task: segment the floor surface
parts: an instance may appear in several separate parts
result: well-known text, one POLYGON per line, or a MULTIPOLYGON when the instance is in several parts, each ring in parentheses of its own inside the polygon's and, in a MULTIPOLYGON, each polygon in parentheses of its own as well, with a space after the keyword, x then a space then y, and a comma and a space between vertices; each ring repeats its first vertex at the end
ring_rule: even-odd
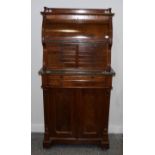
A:
POLYGON ((43 134, 39 133, 32 133, 31 148, 31 155, 123 155, 123 135, 121 134, 112 134, 109 136, 110 144, 110 149, 106 150, 103 150, 99 147, 95 145, 55 145, 53 146, 49 149, 43 149, 42 144, 43 138, 43 134))

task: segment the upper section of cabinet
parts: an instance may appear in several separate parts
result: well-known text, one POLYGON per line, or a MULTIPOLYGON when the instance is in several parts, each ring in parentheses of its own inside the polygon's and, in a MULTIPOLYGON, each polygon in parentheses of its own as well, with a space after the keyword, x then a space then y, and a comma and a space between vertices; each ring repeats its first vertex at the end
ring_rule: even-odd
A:
POLYGON ((71 41, 75 42, 82 41, 82 42, 87 41, 96 41, 107 42, 108 40, 109 44, 112 40, 112 18, 114 14, 111 11, 111 9, 56 9, 44 7, 44 11, 40 13, 43 15, 42 38, 43 43, 47 43, 61 39, 67 41, 71 41))
POLYGON ((114 14, 111 13, 111 9, 104 9, 100 10, 90 9, 54 9, 45 7, 43 12, 40 13, 43 15, 42 32, 43 54, 43 68, 51 70, 70 69, 96 70, 109 71, 111 70, 111 56, 112 34, 112 18, 114 14))

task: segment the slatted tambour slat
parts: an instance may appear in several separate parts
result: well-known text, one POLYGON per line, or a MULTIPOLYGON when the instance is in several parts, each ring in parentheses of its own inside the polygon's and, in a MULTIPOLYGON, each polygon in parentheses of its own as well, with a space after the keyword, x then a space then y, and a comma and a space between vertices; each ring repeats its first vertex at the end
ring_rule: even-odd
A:
POLYGON ((63 65, 63 68, 68 68, 66 67, 72 68, 76 67, 76 65, 77 61, 76 63, 77 48, 75 45, 64 45, 63 47, 62 45, 61 52, 61 58, 60 63, 64 64, 63 65))
POLYGON ((78 58, 79 62, 79 67, 92 68, 90 69, 96 68, 94 69, 99 68, 105 69, 106 68, 107 60, 107 54, 105 45, 80 45, 79 48, 79 60, 78 58))
POLYGON ((46 62, 45 60, 45 65, 47 68, 54 69, 59 68, 76 67, 76 56, 77 50, 76 52, 77 46, 73 45, 75 46, 69 45, 62 45, 64 46, 54 45, 56 46, 51 46, 50 49, 47 50, 47 58, 48 58, 46 62))

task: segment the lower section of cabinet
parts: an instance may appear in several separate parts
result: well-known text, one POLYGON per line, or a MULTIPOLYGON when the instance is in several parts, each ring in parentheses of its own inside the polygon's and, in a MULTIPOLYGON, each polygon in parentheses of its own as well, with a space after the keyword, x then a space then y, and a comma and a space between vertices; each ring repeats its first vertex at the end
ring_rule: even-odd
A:
POLYGON ((43 145, 45 148, 57 143, 78 144, 99 144, 105 149, 109 147, 108 132, 108 121, 109 111, 110 93, 110 89, 106 88, 43 88, 44 100, 44 107, 45 129, 44 140, 43 145))

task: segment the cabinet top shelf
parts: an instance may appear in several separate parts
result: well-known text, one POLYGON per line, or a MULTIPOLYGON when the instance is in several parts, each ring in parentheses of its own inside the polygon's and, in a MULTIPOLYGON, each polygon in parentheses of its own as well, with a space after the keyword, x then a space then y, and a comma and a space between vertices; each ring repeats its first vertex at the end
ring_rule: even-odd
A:
POLYGON ((48 14, 72 14, 87 15, 108 15, 112 16, 115 14, 111 12, 111 8, 103 9, 75 9, 63 8, 59 9, 55 8, 50 8, 44 7, 44 11, 40 13, 43 15, 48 14))

